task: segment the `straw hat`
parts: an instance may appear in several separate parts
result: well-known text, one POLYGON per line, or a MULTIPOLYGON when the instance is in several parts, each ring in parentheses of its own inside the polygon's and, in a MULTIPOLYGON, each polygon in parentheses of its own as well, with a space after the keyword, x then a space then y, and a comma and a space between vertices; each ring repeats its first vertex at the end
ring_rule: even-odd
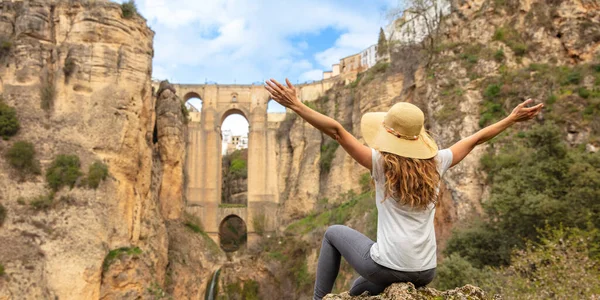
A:
POLYGON ((373 112, 364 114, 361 120, 361 130, 366 143, 371 147, 379 151, 392 153, 400 156, 421 159, 428 159, 434 157, 437 153, 438 147, 434 140, 425 132, 424 126, 424 113, 416 106, 406 102, 401 102, 392 106, 388 112, 373 112))

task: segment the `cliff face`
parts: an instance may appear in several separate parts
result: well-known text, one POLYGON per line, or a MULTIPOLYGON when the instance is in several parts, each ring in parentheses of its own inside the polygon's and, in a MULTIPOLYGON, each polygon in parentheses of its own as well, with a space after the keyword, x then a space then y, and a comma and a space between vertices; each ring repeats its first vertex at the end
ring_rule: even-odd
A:
POLYGON ((4 159, 0 160, 0 200, 7 209, 7 219, 0 231, 0 258, 6 273, 0 280, 0 299, 26 299, 59 298, 86 299, 134 297, 144 294, 155 282, 162 283, 165 276, 168 243, 165 226, 156 203, 158 188, 150 188, 160 179, 160 174, 153 175, 153 153, 152 132, 154 125, 154 100, 150 83, 153 33, 139 16, 125 19, 118 4, 100 1, 39 1, 0 2, 0 35, 3 41, 3 63, 0 67, 0 88, 5 102, 16 108, 21 127, 19 134, 8 141, 0 141, 2 153, 16 141, 21 140, 34 143, 43 173, 23 181, 17 179, 4 159), (94 161, 100 161, 108 165, 109 175, 96 190, 77 185, 73 188, 59 189, 47 210, 36 210, 29 203, 37 196, 50 194, 43 175, 57 154, 73 154, 79 157, 83 174, 94 161), (107 259, 116 254, 117 260, 107 259))
MULTIPOLYGON (((597 1, 561 1, 557 4, 540 1, 509 1, 500 3, 479 0, 455 2, 453 12, 444 19, 435 49, 397 48, 391 54, 391 63, 387 70, 370 70, 360 75, 354 83, 335 86, 312 105, 337 120, 362 141, 360 130, 360 118, 365 112, 386 110, 398 101, 412 101, 426 113, 426 126, 441 148, 445 148, 480 129, 483 99, 482 86, 506 70, 525 68, 532 63, 545 63, 571 66, 591 62, 596 59, 600 50, 600 5, 597 1), (417 51, 425 52, 433 58, 427 61, 417 51), (501 50, 502 58, 496 53, 501 50)), ((326 154, 321 147, 327 147, 331 139, 321 134, 300 118, 288 118, 280 128, 281 133, 289 131, 290 135, 280 134, 280 153, 279 184, 283 199, 287 199, 283 209, 283 217, 287 220, 306 214, 315 208, 317 198, 336 199, 338 195, 351 189, 358 191, 360 176, 368 172, 351 159, 341 147, 335 150, 328 172, 318 165, 326 154)), ((486 195, 485 175, 481 170, 479 162, 486 149, 486 145, 478 147, 459 165, 448 172, 443 181, 447 188, 444 217, 440 216, 439 223, 453 222, 481 212, 481 201, 486 195)), ((580 134, 569 138, 576 143, 582 143, 589 134, 590 128, 578 123, 574 132, 580 134)), ((545 101, 546 94, 522 95, 545 101)), ((449 228, 440 228, 438 234, 447 235, 449 228)))

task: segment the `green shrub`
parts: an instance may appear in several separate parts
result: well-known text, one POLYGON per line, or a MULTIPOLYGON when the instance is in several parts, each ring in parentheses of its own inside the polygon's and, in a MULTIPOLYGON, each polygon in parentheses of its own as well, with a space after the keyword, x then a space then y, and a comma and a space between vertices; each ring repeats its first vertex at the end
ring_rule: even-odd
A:
POLYGON ((1 228, 3 224, 6 219, 6 216, 7 212, 5 207, 0 203, 0 226, 1 228))
POLYGON ((40 174, 41 172, 39 162, 36 158, 36 152, 33 144, 28 142, 22 141, 18 141, 13 144, 8 150, 5 155, 5 157, 9 164, 23 176, 30 174, 40 174))
POLYGON ((63 71, 66 78, 70 78, 71 76, 74 72, 76 68, 76 63, 75 59, 70 56, 67 56, 64 63, 63 71))
POLYGON ((509 45, 517 57, 518 56, 524 56, 528 51, 528 46, 524 43, 513 43, 509 45))
POLYGON ((498 41, 503 41, 505 40, 506 30, 504 27, 500 27, 496 29, 493 36, 493 40, 498 41))
POLYGON ((0 98, 0 136, 5 140, 14 135, 18 132, 20 128, 20 124, 17 118, 16 112, 14 108, 7 105, 0 98))
POLYGON ((87 183, 88 187, 95 189, 99 186, 100 182, 106 179, 108 175, 108 168, 104 163, 97 161, 90 165, 87 177, 87 183))
POLYGON ((56 88, 54 83, 48 79, 47 78, 42 84, 40 88, 40 93, 41 105, 40 107, 46 111, 49 111, 52 107, 54 105, 54 101, 56 96, 56 88))
POLYGON ((445 258, 438 266, 436 270, 436 276, 434 281, 432 284, 436 289, 443 290, 453 289, 457 287, 461 287, 467 284, 477 285, 477 282, 483 281, 485 277, 491 277, 492 273, 487 269, 482 269, 476 268, 467 260, 457 254, 452 254, 445 258))
POLYGON ((583 98, 588 99, 591 94, 590 90, 589 90, 584 87, 580 87, 578 90, 578 95, 583 98))
POLYGON ((251 279, 250 280, 244 281, 243 286, 242 295, 242 299, 247 300, 259 300, 259 283, 251 279))
POLYGON ((185 105, 186 104, 182 102, 181 105, 181 110, 183 118, 183 122, 184 124, 188 124, 189 120, 189 111, 185 105))
POLYGON ((0 276, 3 276, 5 274, 5 270, 3 264, 0 263, 0 276))
POLYGON ((553 94, 548 95, 547 104, 551 105, 555 103, 558 99, 557 95, 553 94))
POLYGON ((579 84, 581 80, 582 76, 579 70, 573 69, 575 70, 571 70, 567 75, 566 78, 563 82, 563 85, 572 84, 579 84))
POLYGON ((107 271, 110 266, 114 261, 123 257, 126 255, 132 256, 136 257, 142 254, 142 250, 138 247, 130 248, 132 247, 123 247, 121 248, 116 249, 109 251, 109 252, 106 256, 103 262, 103 271, 107 271))
POLYGON ((48 193, 50 194, 41 195, 34 198, 30 201, 30 205, 36 210, 46 210, 52 208, 53 204, 53 199, 54 195, 52 193, 48 193))
POLYGON ((13 45, 12 41, 9 39, 5 37, 0 37, 0 60, 3 60, 9 55, 13 45))
POLYGON ((126 2, 123 2, 121 5, 122 13, 124 18, 129 19, 139 14, 137 8, 137 6, 134 0, 130 0, 126 2))
POLYGON ((597 257, 591 255, 598 247, 598 243, 600 236, 597 229, 586 230, 558 228, 554 229, 546 228, 540 234, 540 243, 528 243, 526 249, 513 252, 511 265, 496 272, 494 280, 480 286, 489 292, 500 293, 506 299, 593 299, 595 295, 600 294, 600 262, 597 257))
POLYGON ((54 191, 58 190, 64 186, 68 186, 72 188, 75 184, 77 180, 81 175, 79 158, 75 155, 58 155, 51 164, 46 173, 46 179, 50 188, 54 191))
POLYGON ((484 94, 484 96, 488 99, 490 100, 495 99, 500 95, 501 90, 500 85, 496 84, 491 84, 485 89, 484 94))
POLYGON ((501 48, 494 53, 494 58, 497 62, 501 62, 505 59, 505 55, 503 50, 501 48))
POLYGON ((508 28, 503 26, 496 29, 492 38, 496 41, 502 41, 514 52, 516 56, 521 56, 525 55, 528 51, 528 46, 525 41, 524 41, 516 30, 512 28, 508 28))
POLYGON ((329 142, 322 145, 321 148, 321 152, 320 161, 319 161, 321 173, 325 174, 329 172, 331 168, 331 164, 334 157, 335 157, 335 153, 339 145, 336 141, 329 141, 329 142))
POLYGON ((587 228, 590 221, 594 228, 600 228, 600 156, 575 148, 571 148, 564 142, 562 129, 549 121, 527 131, 525 139, 513 140, 507 137, 503 147, 484 157, 483 165, 488 174, 490 185, 490 196, 483 204, 488 220, 470 228, 456 231, 447 243, 446 254, 457 253, 477 267, 485 265, 505 265, 509 263, 510 253, 513 248, 524 249, 526 239, 537 243, 539 239, 536 229, 548 226, 556 227, 561 224, 567 227, 587 228))
POLYGON ((390 64, 388 62, 378 61, 371 69, 371 71, 376 74, 381 73, 385 73, 388 68, 389 68, 390 64))

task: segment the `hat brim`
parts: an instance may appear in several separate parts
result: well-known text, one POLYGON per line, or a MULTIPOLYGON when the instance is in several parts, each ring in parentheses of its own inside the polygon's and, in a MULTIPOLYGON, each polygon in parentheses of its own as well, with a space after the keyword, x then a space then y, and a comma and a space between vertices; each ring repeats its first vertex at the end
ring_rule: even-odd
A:
POLYGON ((423 128, 420 133, 419 138, 415 140, 411 140, 400 138, 386 131, 382 123, 387 112, 371 112, 364 114, 361 120, 361 130, 363 137, 368 145, 372 148, 379 151, 392 153, 400 156, 421 159, 428 159, 434 157, 438 151, 438 147, 434 140, 429 136, 423 128))

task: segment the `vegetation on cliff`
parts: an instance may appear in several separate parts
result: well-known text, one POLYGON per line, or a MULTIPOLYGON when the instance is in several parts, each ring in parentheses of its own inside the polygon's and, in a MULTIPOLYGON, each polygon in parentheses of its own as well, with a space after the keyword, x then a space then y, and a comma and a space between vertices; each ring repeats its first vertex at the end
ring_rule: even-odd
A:
POLYGON ((5 157, 7 161, 22 178, 30 174, 34 174, 36 175, 41 174, 40 164, 36 157, 36 151, 34 145, 31 143, 23 141, 18 141, 13 144, 7 151, 5 154, 5 157))
POLYGON ((108 168, 103 162, 97 161, 92 164, 89 167, 88 173, 86 178, 82 181, 82 185, 86 185, 90 188, 95 189, 100 185, 100 182, 105 180, 108 176, 108 168))
POLYGON ((49 187, 54 191, 58 190, 64 186, 74 187, 77 180, 82 174, 80 170, 80 161, 78 156, 74 155, 67 155, 61 154, 56 157, 53 161, 49 167, 46 172, 46 179, 49 187))
POLYGON ((0 97, 0 136, 5 140, 14 135, 18 132, 20 128, 20 124, 17 118, 16 110, 12 107, 3 102, 3 101, 0 97))
POLYGON ((236 150, 227 155, 224 155, 222 159, 222 205, 246 205, 247 200, 245 194, 248 190, 247 185, 247 181, 248 171, 247 167, 248 151, 246 148, 241 150, 236 150))

